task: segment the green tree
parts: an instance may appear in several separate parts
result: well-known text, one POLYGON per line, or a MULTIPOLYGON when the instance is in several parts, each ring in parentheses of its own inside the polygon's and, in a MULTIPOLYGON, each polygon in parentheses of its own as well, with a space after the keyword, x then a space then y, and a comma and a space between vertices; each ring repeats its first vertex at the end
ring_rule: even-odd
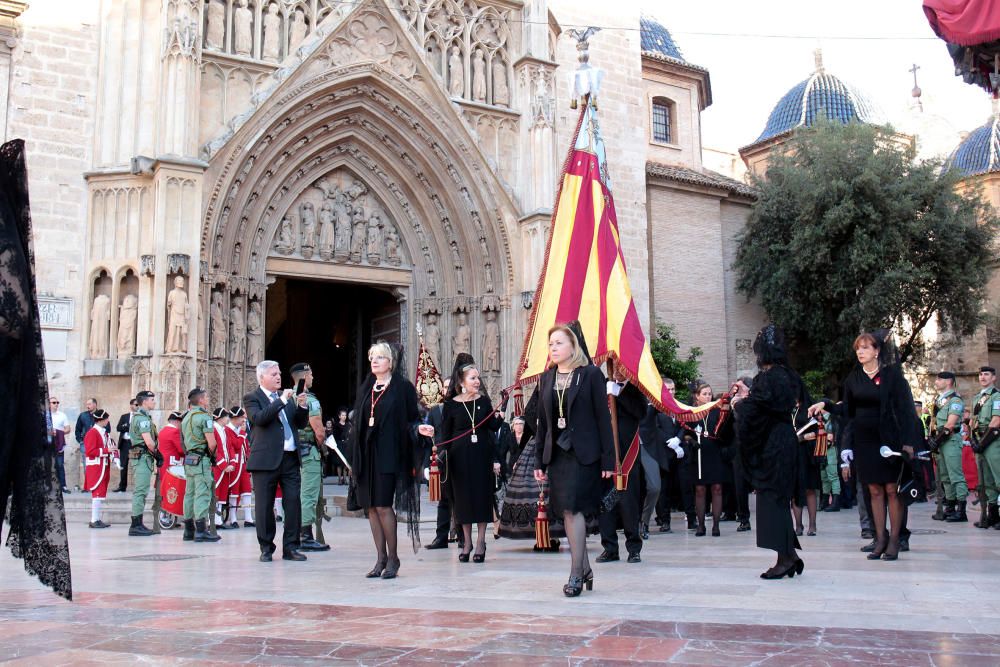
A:
POLYGON ((893 140, 891 128, 852 123, 845 125, 827 121, 795 133, 788 143, 788 151, 774 156, 764 177, 755 179, 759 194, 741 238, 735 262, 739 289, 749 297, 758 296, 770 319, 786 329, 813 368, 841 377, 853 364, 852 341, 860 332, 888 326, 899 336, 901 356, 905 362, 919 350, 921 329, 937 314, 944 329, 960 336, 972 334, 983 320, 983 306, 997 226, 996 215, 977 192, 958 192, 958 173, 942 171, 939 161, 914 162, 914 150, 893 140))
POLYGON ((650 349, 654 362, 662 377, 674 380, 676 385, 675 394, 680 401, 690 401, 690 393, 688 386, 699 377, 699 358, 702 354, 701 348, 697 347, 690 348, 687 358, 683 358, 678 355, 680 344, 676 338, 672 327, 658 320, 656 324, 656 331, 650 342, 650 349))

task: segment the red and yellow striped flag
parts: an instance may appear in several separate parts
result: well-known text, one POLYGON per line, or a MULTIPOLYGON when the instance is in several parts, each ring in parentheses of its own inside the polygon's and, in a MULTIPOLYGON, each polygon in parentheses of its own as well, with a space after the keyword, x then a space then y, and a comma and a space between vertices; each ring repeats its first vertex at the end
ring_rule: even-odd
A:
POLYGON ((696 420, 716 403, 696 408, 679 403, 665 387, 654 362, 633 301, 620 241, 619 231, 607 168, 605 149, 594 104, 588 99, 582 109, 571 149, 565 163, 544 261, 518 372, 518 384, 530 383, 544 371, 548 364, 548 330, 555 325, 579 319, 589 351, 597 365, 611 358, 618 369, 642 390, 658 409, 684 420, 696 420))

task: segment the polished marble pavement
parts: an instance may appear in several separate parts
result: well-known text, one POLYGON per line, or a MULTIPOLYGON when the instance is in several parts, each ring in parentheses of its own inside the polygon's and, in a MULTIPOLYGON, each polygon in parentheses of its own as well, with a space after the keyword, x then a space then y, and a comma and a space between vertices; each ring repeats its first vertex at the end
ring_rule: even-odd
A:
MULTIPOLYGON (((595 564, 595 591, 567 600, 560 591, 568 569, 568 554, 534 554, 527 543, 489 539, 486 564, 457 563, 455 549, 412 553, 400 527, 402 568, 396 581, 368 580, 362 576, 375 560, 366 521, 343 516, 325 525, 332 552, 309 554, 308 562, 258 563, 254 530, 224 531, 218 544, 183 543, 179 530, 148 538, 127 538, 125 524, 101 531, 74 524, 69 529, 76 601, 67 603, 42 590, 4 550, 0 556, 0 660, 29 665, 126 664, 499 664, 550 665, 663 663, 701 665, 1000 665, 1000 604, 995 597, 1000 531, 930 521, 931 505, 917 505, 911 514, 912 550, 895 563, 867 561, 861 553, 856 511, 819 514, 819 536, 803 538, 804 575, 772 583, 758 579, 772 556, 754 547, 754 533, 735 533, 736 523, 722 523, 723 537, 696 537, 689 531, 653 535, 643 550, 642 564, 595 564)), ((433 524, 421 524, 425 543, 432 537, 433 524)), ((590 538, 591 560, 601 551, 596 538, 590 538)), ((424 502, 425 521, 433 516, 432 506, 424 502)))

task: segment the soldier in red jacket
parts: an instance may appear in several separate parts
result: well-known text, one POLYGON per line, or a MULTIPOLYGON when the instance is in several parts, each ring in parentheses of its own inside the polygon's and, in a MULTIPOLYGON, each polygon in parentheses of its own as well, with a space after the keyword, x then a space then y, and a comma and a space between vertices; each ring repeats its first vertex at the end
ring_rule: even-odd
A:
MULTIPOLYGON (((215 461, 213 468, 217 504, 216 525, 217 529, 229 529, 233 527, 228 523, 224 514, 224 507, 228 504, 230 487, 236 467, 233 460, 232 440, 230 436, 231 432, 227 427, 231 413, 225 408, 220 407, 214 410, 213 415, 217 447, 215 453, 215 461)), ((232 506, 230 506, 230 516, 232 516, 232 506)))
MULTIPOLYGON (((180 427, 183 416, 182 412, 176 411, 169 414, 167 423, 159 433, 158 448, 164 458, 163 465, 170 469, 179 466, 183 469, 184 452, 180 427)), ((183 473, 170 472, 176 476, 183 478, 183 473)))
POLYGON ((98 409, 93 412, 94 426, 87 431, 84 437, 85 463, 85 487, 92 495, 92 514, 89 527, 95 529, 106 528, 110 525, 101 521, 101 503, 106 496, 109 483, 112 447, 117 450, 109 435, 109 415, 104 409, 98 409))
POLYGON ((229 493, 231 528, 238 528, 236 506, 243 508, 244 518, 244 527, 255 527, 251 511, 251 498, 252 490, 250 473, 246 469, 246 459, 248 452, 248 445, 245 432, 246 412, 241 406, 236 406, 230 409, 231 416, 227 428, 227 435, 235 466, 229 493))

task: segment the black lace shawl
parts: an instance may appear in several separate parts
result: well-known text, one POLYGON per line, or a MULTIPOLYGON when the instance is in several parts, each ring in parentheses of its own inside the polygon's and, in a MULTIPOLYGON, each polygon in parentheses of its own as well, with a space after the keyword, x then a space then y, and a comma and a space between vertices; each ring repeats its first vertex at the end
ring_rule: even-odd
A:
POLYGON ((53 467, 54 448, 49 439, 48 393, 35 284, 30 214, 23 140, 15 140, 0 146, 0 369, 0 423, 6 425, 0 431, 0 517, 9 514, 10 527, 6 541, 13 555, 24 560, 25 570, 62 597, 72 599, 70 562, 62 494, 53 467))

